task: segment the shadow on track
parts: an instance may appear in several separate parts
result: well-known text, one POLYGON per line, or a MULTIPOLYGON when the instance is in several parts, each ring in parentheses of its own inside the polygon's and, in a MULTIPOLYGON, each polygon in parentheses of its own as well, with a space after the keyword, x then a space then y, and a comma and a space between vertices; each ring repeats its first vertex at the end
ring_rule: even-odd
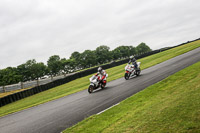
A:
POLYGON ((108 86, 103 89, 99 88, 93 91, 93 92, 90 94, 95 93, 105 90, 113 88, 115 86, 110 87, 112 86, 108 86))

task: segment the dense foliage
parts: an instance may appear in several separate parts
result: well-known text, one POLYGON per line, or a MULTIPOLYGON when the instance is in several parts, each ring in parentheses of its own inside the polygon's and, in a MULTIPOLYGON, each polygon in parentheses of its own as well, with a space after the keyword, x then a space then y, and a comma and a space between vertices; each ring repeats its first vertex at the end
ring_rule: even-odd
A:
POLYGON ((63 58, 62 60, 58 55, 54 55, 48 58, 47 65, 41 62, 37 63, 35 59, 29 60, 27 62, 16 67, 8 67, 4 69, 0 70, 0 86, 6 86, 4 85, 14 84, 19 82, 23 82, 33 80, 37 80, 45 76, 45 75, 54 76, 61 74, 66 74, 79 70, 107 63, 111 61, 116 60, 127 58, 132 55, 136 55, 137 54, 151 51, 151 49, 144 43, 140 43, 137 47, 129 46, 120 46, 111 51, 109 47, 104 45, 97 47, 96 50, 86 50, 82 53, 80 53, 76 51, 72 53, 69 59, 63 58))

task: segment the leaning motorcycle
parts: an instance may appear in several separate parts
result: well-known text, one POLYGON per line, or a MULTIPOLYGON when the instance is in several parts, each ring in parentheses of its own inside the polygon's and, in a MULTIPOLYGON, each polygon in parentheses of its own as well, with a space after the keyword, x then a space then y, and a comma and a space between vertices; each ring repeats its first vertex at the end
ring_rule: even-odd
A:
POLYGON ((125 68, 125 73, 124 77, 127 81, 130 77, 131 78, 135 76, 139 76, 141 71, 140 66, 141 62, 137 62, 137 70, 134 65, 131 64, 127 64, 125 68))
MULTIPOLYGON (((103 89, 104 89, 106 85, 107 84, 102 81, 103 80, 98 80, 102 78, 103 77, 99 76, 93 75, 90 79, 89 77, 90 83, 90 84, 88 88, 88 92, 90 93, 94 92, 92 91, 99 88, 100 86, 102 90, 103 89)), ((106 79, 108 76, 108 74, 106 74, 106 79)))

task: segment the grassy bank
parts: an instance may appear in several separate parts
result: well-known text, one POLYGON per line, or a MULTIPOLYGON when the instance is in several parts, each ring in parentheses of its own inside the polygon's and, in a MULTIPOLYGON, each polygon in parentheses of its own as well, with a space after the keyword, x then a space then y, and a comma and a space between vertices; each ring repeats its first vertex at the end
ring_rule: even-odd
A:
POLYGON ((128 133, 137 132, 175 132, 200 132, 200 62, 199 62, 185 69, 180 71, 169 77, 153 85, 121 102, 120 104, 103 113, 99 115, 94 115, 88 118, 74 126, 64 131, 66 132, 94 132, 92 133, 99 132, 105 133, 116 132, 124 132, 128 133))
MULTIPOLYGON (((21 110, 43 103, 74 93, 82 90, 87 89, 89 82, 89 80, 88 80, 91 75, 84 77, 70 82, 60 86, 51 89, 32 96, 26 98, 7 105, 0 108, 0 116, 1 116, 21 110)), ((142 63, 140 68, 144 69, 167 60, 176 56, 184 53, 194 49, 198 47, 200 47, 200 41, 194 41, 196 42, 189 43, 185 45, 178 47, 150 56, 143 58, 137 61, 143 62, 142 63)), ((119 66, 111 68, 106 70, 109 75, 108 80, 109 81, 110 81, 123 77, 125 64, 119 66)))

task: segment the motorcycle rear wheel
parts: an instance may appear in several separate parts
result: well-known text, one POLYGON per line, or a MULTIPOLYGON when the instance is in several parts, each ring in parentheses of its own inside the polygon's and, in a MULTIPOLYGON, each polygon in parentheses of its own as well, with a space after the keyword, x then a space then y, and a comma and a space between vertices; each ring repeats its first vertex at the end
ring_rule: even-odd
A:
POLYGON ((91 93, 93 92, 94 88, 94 86, 90 85, 88 89, 88 92, 91 93))
POLYGON ((101 89, 104 89, 106 85, 107 84, 101 84, 101 89))

